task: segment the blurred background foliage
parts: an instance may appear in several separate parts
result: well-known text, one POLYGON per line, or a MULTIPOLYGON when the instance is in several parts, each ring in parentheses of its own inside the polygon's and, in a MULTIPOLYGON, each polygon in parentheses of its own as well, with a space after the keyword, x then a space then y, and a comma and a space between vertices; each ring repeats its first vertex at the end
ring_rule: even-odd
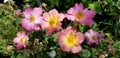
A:
MULTIPOLYGON (((49 52, 53 51, 54 49, 56 52, 56 57, 54 58, 81 58, 94 58, 103 57, 100 55, 104 55, 104 57, 109 58, 120 58, 120 20, 120 0, 67 0, 63 1, 59 0, 10 0, 6 3, 2 3, 4 2, 1 0, 0 7, 0 57, 9 58, 48 58, 50 57, 49 52), (95 10, 96 15, 95 16, 93 19, 94 19, 95 23, 90 27, 83 25, 79 25, 77 30, 82 32, 84 33, 87 29, 91 28, 101 32, 105 34, 105 37, 98 46, 93 46, 95 47, 89 46, 84 43, 82 45, 83 48, 81 52, 77 54, 73 54, 64 52, 64 53, 57 47, 59 47, 57 43, 56 37, 57 35, 56 33, 52 35, 45 35, 45 34, 44 30, 41 29, 40 31, 36 32, 32 31, 28 32, 30 36, 30 41, 29 45, 26 49, 20 50, 19 51, 15 49, 15 46, 12 41, 13 39, 16 35, 16 33, 22 30, 26 30, 21 26, 20 22, 23 17, 22 14, 22 12, 18 17, 15 13, 16 10, 19 9, 23 10, 26 7, 30 7, 28 6, 35 7, 42 7, 44 11, 48 11, 55 8, 56 9, 60 12, 64 13, 65 14, 67 10, 71 7, 73 7, 75 3, 81 3, 83 4, 85 8, 87 8, 95 10), (54 38, 54 42, 53 40, 54 38)), ((65 28, 70 25, 72 25, 72 23, 70 23, 70 21, 65 18, 63 22, 62 21, 63 25, 62 27, 65 28)))

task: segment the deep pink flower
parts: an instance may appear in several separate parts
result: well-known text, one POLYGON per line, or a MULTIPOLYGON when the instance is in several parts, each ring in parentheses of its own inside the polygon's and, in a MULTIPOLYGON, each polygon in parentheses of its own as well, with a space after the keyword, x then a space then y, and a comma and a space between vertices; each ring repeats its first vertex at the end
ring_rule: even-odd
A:
POLYGON ((17 37, 14 38, 13 41, 16 45, 16 48, 19 49, 23 48, 24 46, 24 49, 27 45, 27 43, 29 39, 27 34, 23 31, 17 33, 17 37))
POLYGON ((97 46, 103 37, 103 35, 99 32, 94 31, 96 30, 90 29, 89 31, 85 33, 86 40, 88 45, 89 45, 97 44, 97 46))
POLYGON ((57 13, 59 12, 55 9, 52 9, 54 10, 50 10, 48 13, 44 13, 43 15, 43 19, 41 23, 42 28, 45 29, 47 34, 50 34, 54 31, 56 31, 60 29, 62 24, 61 22, 64 18, 64 14, 60 13, 57 13))
POLYGON ((77 3, 73 6, 75 7, 72 7, 68 10, 66 15, 64 16, 66 16, 68 20, 80 22, 81 24, 85 24, 89 26, 94 22, 92 18, 95 14, 93 10, 88 10, 86 7, 84 10, 82 3, 80 4, 77 3))
POLYGON ((24 9, 23 14, 25 18, 22 19, 21 23, 24 28, 28 30, 39 30, 40 28, 40 24, 42 17, 41 18, 42 13, 42 9, 40 8, 34 7, 36 8, 31 9, 33 8, 30 7, 26 8, 25 7, 25 11, 24 9))
POLYGON ((75 29, 71 27, 67 27, 67 28, 63 30, 58 33, 58 43, 61 49, 62 50, 67 52, 78 53, 80 51, 81 51, 82 48, 80 44, 84 41, 84 37, 82 33, 78 32, 77 33, 75 29))

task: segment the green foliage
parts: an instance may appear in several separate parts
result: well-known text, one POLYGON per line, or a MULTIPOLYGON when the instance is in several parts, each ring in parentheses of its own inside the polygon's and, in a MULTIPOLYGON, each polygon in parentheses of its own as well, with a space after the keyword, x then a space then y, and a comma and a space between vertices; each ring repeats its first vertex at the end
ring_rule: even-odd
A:
POLYGON ((82 51, 78 54, 82 57, 80 58, 89 58, 91 55, 90 51, 86 49, 82 49, 82 51))

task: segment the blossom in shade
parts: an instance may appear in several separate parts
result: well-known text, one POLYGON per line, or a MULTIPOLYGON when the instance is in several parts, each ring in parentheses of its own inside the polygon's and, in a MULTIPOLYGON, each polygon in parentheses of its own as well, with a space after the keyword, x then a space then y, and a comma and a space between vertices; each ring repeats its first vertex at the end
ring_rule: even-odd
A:
POLYGON ((21 23, 23 27, 27 30, 35 30, 36 31, 40 29, 40 24, 42 17, 41 18, 42 12, 42 10, 43 9, 39 8, 36 7, 32 9, 31 7, 27 7, 26 9, 25 7, 25 11, 24 9, 23 14, 25 18, 22 19, 21 23))
POLYGON ((96 30, 90 29, 89 31, 85 33, 86 41, 88 45, 89 45, 97 44, 97 46, 103 37, 103 35, 99 32, 94 31, 96 30))
POLYGON ((77 2, 74 6, 75 7, 71 7, 67 12, 68 13, 64 15, 66 16, 68 20, 79 22, 82 24, 85 24, 89 26, 94 22, 92 18, 95 14, 94 11, 95 10, 90 10, 87 8, 84 9, 82 3, 78 4, 77 2))
POLYGON ((50 11, 43 14, 43 19, 41 23, 41 27, 46 30, 46 34, 50 34, 54 31, 56 31, 60 29, 62 24, 61 22, 64 18, 64 14, 60 13, 57 13, 59 12, 55 9, 51 10, 50 11))
POLYGON ((67 27, 67 28, 63 30, 58 33, 58 43, 62 51, 68 52, 77 53, 80 51, 81 51, 82 48, 80 44, 84 41, 84 35, 82 33, 78 32, 76 32, 76 30, 72 27, 67 27))
POLYGON ((22 10, 18 9, 14 12, 15 14, 15 15, 19 16, 21 12, 21 11, 22 10))
POLYGON ((17 50, 18 49, 22 49, 24 46, 24 49, 27 45, 27 43, 29 39, 27 34, 25 33, 27 32, 22 31, 17 33, 17 37, 14 38, 13 41, 16 45, 17 50))

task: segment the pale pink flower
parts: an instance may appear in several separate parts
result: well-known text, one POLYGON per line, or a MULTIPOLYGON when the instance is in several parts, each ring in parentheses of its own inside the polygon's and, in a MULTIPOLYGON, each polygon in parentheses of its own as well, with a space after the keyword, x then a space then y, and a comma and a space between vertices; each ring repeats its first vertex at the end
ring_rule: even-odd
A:
POLYGON ((103 37, 103 35, 99 32, 94 31, 96 30, 90 29, 89 31, 85 33, 86 41, 88 45, 89 45, 97 44, 97 46, 103 37))
POLYGON ((46 30, 46 34, 50 34, 54 31, 58 31, 61 27, 62 23, 61 22, 64 18, 64 14, 60 13, 57 13, 59 12, 55 9, 52 10, 50 10, 47 14, 47 12, 43 14, 43 19, 41 23, 42 28, 46 30))
POLYGON ((73 6, 75 7, 72 7, 68 10, 66 15, 64 16, 66 16, 68 20, 79 22, 82 24, 85 24, 89 26, 94 22, 92 18, 93 18, 95 14, 93 10, 90 10, 87 8, 84 9, 82 3, 79 4, 77 3, 73 6))
POLYGON ((27 45, 27 43, 29 39, 28 34, 27 36, 26 32, 22 31, 17 33, 17 37, 14 38, 13 41, 16 45, 17 50, 18 49, 22 49, 24 46, 24 49, 27 45))
POLYGON ((62 51, 69 52, 76 53, 80 52, 82 48, 80 44, 84 41, 84 35, 82 33, 78 32, 77 33, 75 29, 71 27, 67 27, 67 28, 59 32, 58 33, 58 43, 62 51))
POLYGON ((15 14, 15 15, 19 16, 21 12, 21 11, 22 10, 18 9, 14 12, 15 14))
POLYGON ((41 18, 42 13, 42 9, 40 8, 35 7, 35 8, 32 9, 31 7, 29 7, 25 8, 25 10, 23 12, 23 14, 25 18, 22 19, 21 23, 24 28, 28 30, 35 30, 36 31, 40 29, 40 24, 42 17, 41 18))

